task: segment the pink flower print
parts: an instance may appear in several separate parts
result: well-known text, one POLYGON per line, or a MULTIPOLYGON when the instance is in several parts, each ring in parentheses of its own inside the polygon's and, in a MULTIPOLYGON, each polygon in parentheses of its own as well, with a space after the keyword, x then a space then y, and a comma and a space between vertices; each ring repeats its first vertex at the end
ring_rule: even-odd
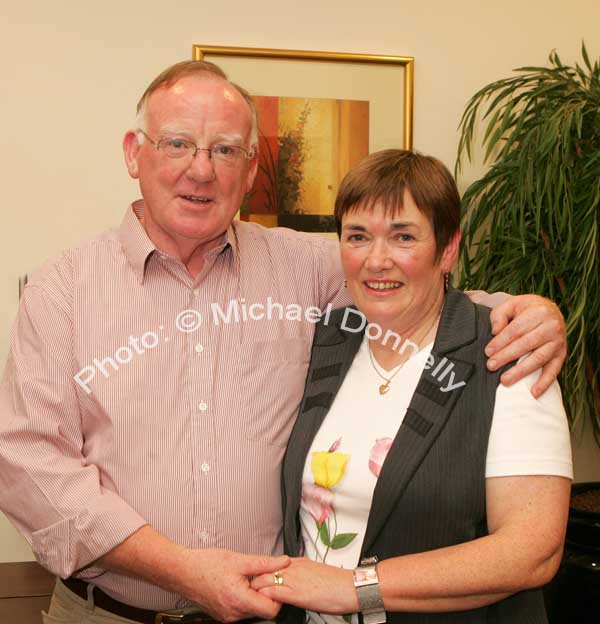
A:
POLYGON ((393 438, 381 438, 376 440, 376 441, 370 452, 369 465, 370 471, 378 478, 382 467, 393 441, 393 438))
POLYGON ((318 526, 322 525, 333 511, 333 493, 328 489, 304 480, 302 490, 302 499, 309 512, 315 520, 318 526))
POLYGON ((330 453, 332 453, 337 452, 341 444, 342 439, 341 437, 334 441, 334 442, 331 446, 328 451, 330 453))

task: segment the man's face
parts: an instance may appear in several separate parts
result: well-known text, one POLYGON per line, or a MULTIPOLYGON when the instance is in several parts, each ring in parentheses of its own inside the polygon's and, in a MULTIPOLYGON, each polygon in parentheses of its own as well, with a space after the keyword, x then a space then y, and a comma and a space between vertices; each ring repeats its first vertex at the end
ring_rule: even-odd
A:
MULTIPOLYGON (((162 250, 181 258, 190 254, 192 250, 207 251, 225 231, 242 203, 244 194, 250 190, 256 174, 257 155, 250 160, 244 159, 235 167, 212 162, 207 152, 198 152, 193 159, 170 159, 147 139, 140 146, 135 133, 129 131, 124 140, 125 157, 130 175, 138 179, 145 205, 144 226, 151 240, 162 250)), ((159 88, 148 99, 145 132, 154 142, 166 137, 174 137, 192 141, 200 148, 208 148, 217 143, 235 144, 249 150, 252 124, 251 112, 246 100, 227 82, 217 77, 186 76, 167 88, 159 88)))

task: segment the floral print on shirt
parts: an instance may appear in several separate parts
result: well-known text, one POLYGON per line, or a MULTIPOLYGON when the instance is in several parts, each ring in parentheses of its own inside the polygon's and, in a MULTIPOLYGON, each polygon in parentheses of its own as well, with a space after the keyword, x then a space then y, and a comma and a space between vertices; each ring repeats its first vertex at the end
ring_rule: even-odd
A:
MULTIPOLYGON (((330 549, 339 550, 350 544, 356 538, 357 533, 339 533, 333 499, 334 499, 332 488, 342 480, 351 455, 337 451, 341 445, 342 438, 338 438, 330 447, 328 451, 315 451, 311 453, 311 466, 314 482, 303 481, 302 498, 305 507, 315 521, 316 525, 316 534, 313 541, 316 553, 320 552, 316 542, 321 542, 326 548, 322 558, 324 563, 330 549)), ((368 465, 371 473, 378 478, 388 452, 393 442, 392 438, 378 438, 371 449, 368 465)))
POLYGON ((319 553, 317 542, 321 542, 326 548, 321 560, 325 562, 330 549, 337 550, 345 547, 355 539, 358 533, 339 533, 333 500, 332 488, 343 478, 350 455, 338 451, 341 444, 341 437, 331 445, 328 451, 316 451, 312 453, 311 468, 313 474, 314 484, 304 480, 302 490, 302 499, 306 508, 316 522, 316 534, 314 539, 315 551, 319 553))

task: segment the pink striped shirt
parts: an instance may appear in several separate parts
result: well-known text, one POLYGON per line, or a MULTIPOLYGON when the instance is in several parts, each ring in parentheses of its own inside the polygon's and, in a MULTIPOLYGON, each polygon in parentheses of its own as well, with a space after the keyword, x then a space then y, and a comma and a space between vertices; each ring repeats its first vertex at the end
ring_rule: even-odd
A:
POLYGON ((152 609, 176 608, 186 604, 181 597, 141 581, 89 565, 147 523, 174 541, 192 548, 216 547, 251 553, 281 553, 280 464, 302 394, 316 318, 330 302, 336 307, 347 303, 336 242, 319 237, 234 221, 219 246, 209 252, 201 274, 194 280, 180 262, 157 250, 138 221, 144 207, 140 201, 128 210, 121 226, 73 249, 46 265, 27 285, 12 336, 11 350, 0 391, 0 507, 29 541, 40 563, 63 578, 78 572, 120 601, 152 609))

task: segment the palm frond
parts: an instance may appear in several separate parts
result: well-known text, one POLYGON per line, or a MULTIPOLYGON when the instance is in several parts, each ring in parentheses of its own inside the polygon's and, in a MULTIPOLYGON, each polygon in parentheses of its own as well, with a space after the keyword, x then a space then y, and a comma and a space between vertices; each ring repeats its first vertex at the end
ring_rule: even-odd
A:
POLYGON ((484 176, 470 185, 463 196, 463 237, 461 251, 461 286, 511 292, 533 292, 550 297, 559 305, 566 319, 569 354, 561 376, 565 402, 572 426, 591 417, 596 438, 600 442, 600 60, 592 62, 583 43, 582 48, 583 65, 565 66, 555 50, 550 53, 550 67, 520 67, 513 76, 493 82, 479 90, 468 102, 459 125, 460 135, 455 173, 460 173, 463 158, 473 159, 477 126, 484 125, 481 143, 489 168, 484 176))

